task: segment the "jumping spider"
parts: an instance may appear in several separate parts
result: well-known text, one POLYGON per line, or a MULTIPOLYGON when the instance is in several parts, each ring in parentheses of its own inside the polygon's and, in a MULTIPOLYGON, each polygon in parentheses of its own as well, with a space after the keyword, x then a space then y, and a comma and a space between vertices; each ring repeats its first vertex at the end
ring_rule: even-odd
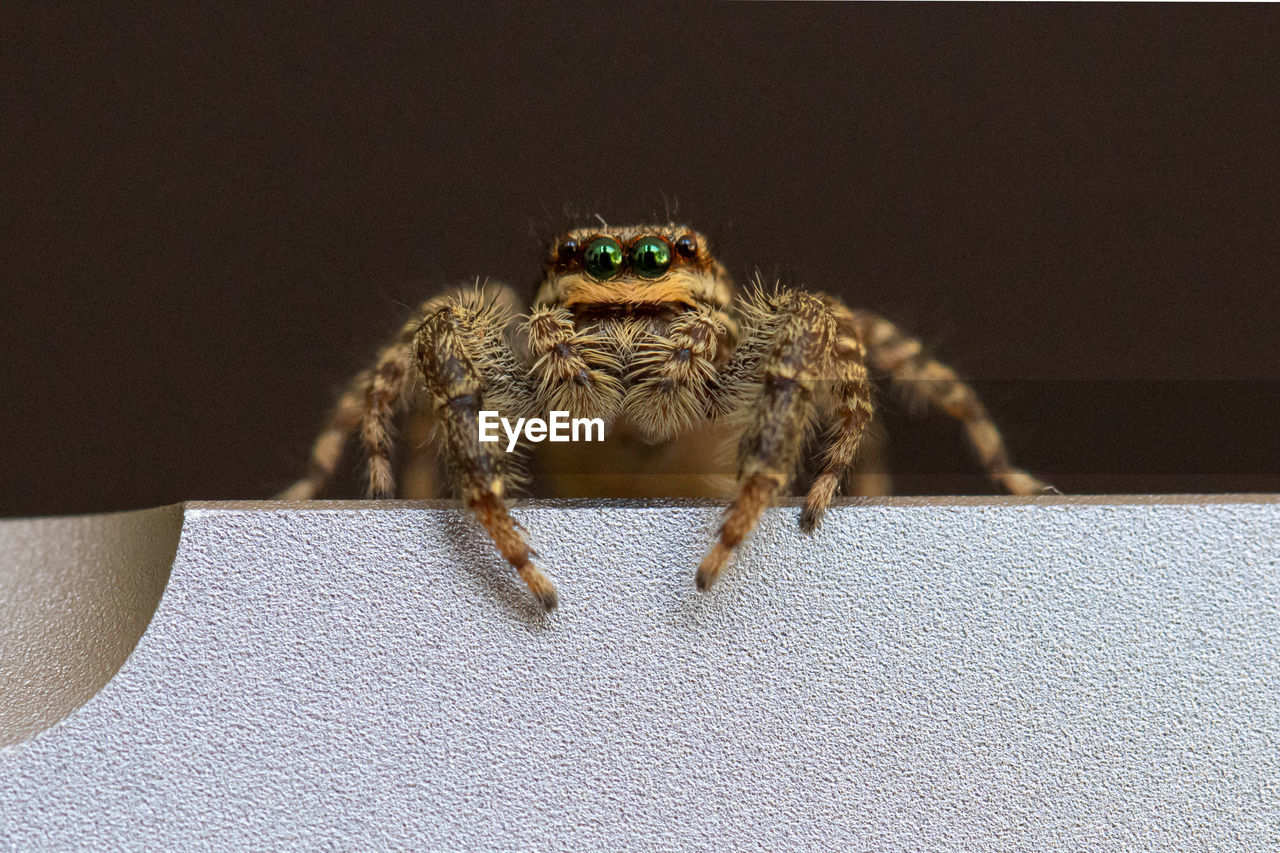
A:
POLYGON ((914 398, 959 419, 990 478, 1016 495, 1040 494, 1049 487, 1011 464, 999 432, 976 395, 951 369, 924 355, 920 343, 877 315, 850 309, 830 295, 757 285, 741 297, 702 234, 674 223, 663 226, 577 228, 562 235, 548 250, 540 287, 529 313, 517 316, 518 301, 509 287, 482 285, 432 298, 381 353, 375 367, 356 376, 312 450, 309 473, 280 496, 287 499, 311 499, 334 472, 349 434, 358 429, 368 463, 368 492, 375 497, 392 496, 395 486, 390 459, 393 418, 425 389, 457 490, 505 558, 548 611, 557 605, 556 587, 531 561, 530 549, 504 504, 507 487, 518 474, 503 445, 478 440, 481 409, 524 418, 561 410, 632 429, 648 442, 663 442, 709 421, 728 421, 741 427, 737 492, 696 574, 697 587, 707 590, 765 510, 789 487, 814 424, 821 426, 819 470, 806 495, 799 522, 805 532, 814 530, 850 468, 873 413, 869 367, 914 398))

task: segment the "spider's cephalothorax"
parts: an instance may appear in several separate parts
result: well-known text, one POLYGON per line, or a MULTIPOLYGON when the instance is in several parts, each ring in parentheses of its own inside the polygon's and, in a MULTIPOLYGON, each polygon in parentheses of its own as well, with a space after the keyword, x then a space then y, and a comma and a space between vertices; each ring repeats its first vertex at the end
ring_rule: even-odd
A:
POLYGON ((727 421, 741 427, 737 489, 716 539, 695 575, 699 588, 707 589, 761 515, 789 486, 816 424, 821 430, 817 440, 818 466, 798 521, 807 532, 815 528, 850 469, 873 412, 869 367, 911 395, 960 420, 990 477, 1015 494, 1039 494, 1047 486, 1011 464, 999 433, 971 388, 949 368, 924 355, 920 344, 877 315, 851 310, 831 296, 780 287, 737 296, 730 278, 700 233, 677 225, 571 230, 549 246, 542 282, 529 313, 523 316, 510 288, 487 284, 434 297, 383 352, 374 368, 357 376, 313 448, 310 473, 281 496, 290 499, 312 498, 335 470, 348 435, 358 429, 368 462, 369 493, 392 496, 391 427, 395 415, 422 396, 429 405, 455 485, 466 503, 543 606, 550 609, 558 602, 554 585, 532 564, 528 545, 507 510, 505 496, 515 471, 503 445, 479 441, 479 412, 492 409, 511 417, 544 417, 554 409, 627 427, 649 442, 662 442, 708 422, 727 421))

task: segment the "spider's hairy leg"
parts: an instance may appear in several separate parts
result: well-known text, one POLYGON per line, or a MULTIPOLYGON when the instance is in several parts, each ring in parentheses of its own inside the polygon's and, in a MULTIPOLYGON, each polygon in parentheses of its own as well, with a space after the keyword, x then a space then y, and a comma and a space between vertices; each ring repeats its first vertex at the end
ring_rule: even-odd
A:
POLYGON ((792 479, 814 411, 814 390, 825 374, 836 332, 833 316, 817 298, 797 291, 782 291, 769 298, 769 309, 759 312, 765 322, 751 333, 756 337, 738 350, 722 372, 737 384, 754 364, 758 391, 739 448, 740 465, 739 492, 727 511, 716 541, 704 558, 695 576, 699 590, 711 587, 736 546, 755 528, 760 516, 792 479))
POLYGON ((666 440, 686 431, 705 417, 707 405, 705 388, 716 378, 717 356, 723 348, 732 346, 736 337, 736 323, 724 311, 713 306, 703 306, 683 312, 671 320, 663 335, 650 335, 638 343, 636 354, 629 364, 629 386, 623 405, 624 413, 647 440, 655 442, 666 440))
POLYGON ((510 471, 500 443, 479 441, 479 414, 483 404, 494 399, 515 400, 531 389, 519 387, 529 379, 501 333, 506 322, 503 313, 482 299, 460 297, 439 308, 425 319, 414 340, 414 351, 443 434, 444 444, 463 500, 492 538, 503 557, 511 564, 542 606, 551 611, 559 602, 554 584, 531 562, 530 550, 505 506, 504 495, 510 471))
MULTIPOLYGON (((341 460, 346 442, 353 431, 359 428, 367 462, 367 494, 376 497, 388 497, 394 495, 395 487, 390 460, 394 417, 413 401, 416 378, 412 342, 422 324, 422 320, 466 291, 461 290, 438 295, 427 300, 380 353, 373 369, 360 372, 350 383, 340 398, 328 423, 313 445, 306 475, 276 497, 288 500, 307 500, 315 497, 331 477, 341 460)), ((513 313, 519 302, 509 287, 486 285, 477 289, 480 297, 513 313)))
MULTIPOLYGON (((391 465, 391 445, 394 417, 412 401, 416 377, 411 342, 421 322, 415 319, 402 328, 393 342, 382 350, 373 369, 363 371, 354 378, 339 400, 330 421, 313 446, 307 474, 278 496, 282 499, 304 500, 313 498, 331 477, 341 459, 345 444, 351 432, 359 427, 368 466, 368 494, 375 497, 389 497, 395 492, 391 465)), ((431 310, 437 299, 424 304, 423 311, 431 310)))
POLYGON ((366 397, 373 378, 372 371, 362 371, 350 383, 339 399, 328 423, 313 444, 306 474, 275 497, 284 500, 309 500, 314 498, 329 480, 341 460, 346 442, 350 434, 360 422, 366 397))
POLYGON ((386 350, 380 358, 366 390, 360 429, 361 439, 367 462, 367 493, 370 497, 381 498, 392 497, 396 491, 391 459, 395 416, 411 401, 416 375, 411 351, 407 345, 394 345, 386 350))
MULTIPOLYGON (((837 335, 833 351, 832 366, 836 379, 833 403, 835 419, 824 438, 823 469, 813 482, 806 497, 799 524, 804 532, 813 532, 855 459, 873 412, 870 383, 865 361, 866 353, 863 345, 849 325, 840 322, 840 315, 833 312, 837 326, 837 335)), ((822 298, 829 310, 833 300, 822 298)))
POLYGON ((866 347, 869 362, 877 369, 888 374, 894 386, 901 388, 910 399, 928 404, 960 421, 989 478, 1014 495, 1037 495, 1057 490, 1022 469, 1013 466, 1001 434, 972 387, 959 379, 953 369, 925 355, 920 341, 905 334, 890 321, 868 312, 849 312, 849 321, 866 347))
POLYGON ((576 329, 572 314, 566 309, 556 306, 538 306, 527 318, 522 329, 533 363, 531 372, 536 382, 536 408, 541 411, 564 410, 581 417, 601 417, 608 423, 615 418, 621 406, 623 391, 619 376, 621 366, 606 337, 590 329, 576 329))

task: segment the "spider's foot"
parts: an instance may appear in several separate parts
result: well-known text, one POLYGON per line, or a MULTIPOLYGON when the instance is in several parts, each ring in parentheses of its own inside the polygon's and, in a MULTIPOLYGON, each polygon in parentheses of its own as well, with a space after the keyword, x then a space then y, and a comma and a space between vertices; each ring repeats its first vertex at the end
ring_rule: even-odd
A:
POLYGON ((806 497, 799 521, 799 525, 802 531, 807 534, 812 534, 821 522, 827 508, 833 498, 840 479, 836 474, 825 473, 814 481, 806 497))
POLYGON ((717 542, 705 556, 696 574, 695 581, 698 589, 702 591, 708 590, 719 576, 721 570, 727 561, 731 553, 731 549, 722 542, 717 542))
POLYGON ((275 496, 276 500, 296 501, 313 500, 317 490, 314 483, 305 479, 295 483, 287 489, 275 496))
POLYGON ((531 563, 527 563, 516 571, 527 585, 536 599, 546 611, 555 610, 558 604, 558 595, 555 585, 531 563))
POLYGON ((1045 494, 1060 493, 1055 489, 1022 469, 1015 468, 1008 471, 1003 477, 1004 486, 1010 494, 1022 496, 1033 496, 1045 494))
POLYGON ((1041 495, 1056 495, 1060 496, 1064 494, 1060 489, 1050 484, 1044 484, 1041 490, 1041 495))

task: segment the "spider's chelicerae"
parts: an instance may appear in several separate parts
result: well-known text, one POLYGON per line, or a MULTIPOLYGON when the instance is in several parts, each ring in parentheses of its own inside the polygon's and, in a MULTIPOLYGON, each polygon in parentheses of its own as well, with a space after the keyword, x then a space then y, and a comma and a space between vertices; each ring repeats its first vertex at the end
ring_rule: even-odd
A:
POLYGON ((480 442, 480 411, 494 409, 506 417, 543 417, 554 409, 624 428, 655 444, 712 421, 739 428, 737 488, 715 540, 695 574, 698 588, 707 589, 767 508, 788 489, 816 425, 818 462, 798 523, 812 532, 847 475, 873 414, 870 369, 920 400, 961 421, 989 477, 1014 494, 1039 494, 1049 487, 1011 464, 999 432, 974 392, 951 369, 924 355, 921 344, 879 316, 850 309, 831 296, 794 289, 757 287, 741 296, 702 234, 677 224, 662 226, 579 228, 564 234, 548 248, 542 282, 528 314, 518 315, 519 304, 510 288, 487 284, 431 298, 380 356, 375 366, 355 377, 313 449, 309 473, 280 496, 287 499, 313 498, 337 467, 348 435, 357 429, 368 461, 368 491, 373 496, 391 496, 395 489, 391 459, 393 418, 421 397, 430 405, 455 487, 500 551, 547 610, 557 606, 556 586, 532 563, 530 549, 505 503, 508 487, 519 474, 503 442, 480 442))

